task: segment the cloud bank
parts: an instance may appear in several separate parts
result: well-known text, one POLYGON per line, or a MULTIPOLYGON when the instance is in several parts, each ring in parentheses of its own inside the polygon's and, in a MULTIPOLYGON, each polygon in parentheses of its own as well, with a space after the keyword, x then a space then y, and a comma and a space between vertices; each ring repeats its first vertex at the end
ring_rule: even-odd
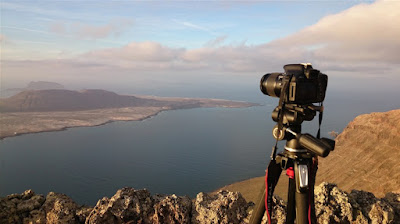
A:
POLYGON ((213 71, 244 72, 256 72, 287 63, 310 61, 325 69, 341 71, 345 70, 352 71, 360 69, 364 71, 382 69, 386 70, 400 63, 400 29, 398 29, 398 21, 400 21, 400 2, 384 1, 379 1, 372 4, 360 4, 338 14, 327 16, 315 24, 289 36, 261 45, 231 45, 219 46, 227 37, 222 36, 208 42, 203 48, 191 49, 180 49, 170 48, 154 42, 133 42, 119 49, 105 49, 86 53, 83 57, 104 63, 126 67, 139 68, 156 68, 181 69, 186 70, 190 68, 197 69, 201 68, 213 71))
MULTIPOLYGON (((368 74, 378 76, 387 75, 394 77, 400 70, 400 30, 397 25, 400 20, 400 2, 392 1, 378 1, 371 4, 360 4, 337 14, 326 16, 315 24, 286 37, 259 45, 238 44, 234 45, 225 44, 226 36, 221 36, 209 41, 201 48, 192 49, 168 47, 156 42, 134 42, 118 48, 111 48, 91 51, 69 59, 49 61, 29 61, 29 67, 41 67, 37 64, 45 63, 47 67, 62 67, 66 77, 69 70, 71 76, 77 73, 96 74, 96 78, 112 79, 119 75, 123 77, 132 76, 139 76, 145 72, 157 73, 161 75, 176 74, 184 74, 188 76, 192 74, 213 75, 220 73, 229 73, 243 75, 255 74, 259 75, 266 72, 277 71, 282 71, 282 66, 288 63, 311 62, 320 70, 347 74, 357 76, 368 74)), ((96 38, 117 33, 122 27, 109 25, 102 27, 88 27, 80 25, 70 28, 83 37, 89 37, 96 38)), ((18 64, 19 67, 26 68, 26 66, 20 66, 25 62, 11 63, 4 61, 9 71, 18 72, 18 68, 12 66, 18 64)), ((54 27, 53 32, 63 32, 64 26, 54 27)), ((48 72, 56 70, 50 68, 48 72)))

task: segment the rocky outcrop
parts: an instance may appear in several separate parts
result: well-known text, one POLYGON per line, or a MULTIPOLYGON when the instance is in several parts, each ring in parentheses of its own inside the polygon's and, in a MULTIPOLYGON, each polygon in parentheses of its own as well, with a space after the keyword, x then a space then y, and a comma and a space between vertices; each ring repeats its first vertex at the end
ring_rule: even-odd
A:
POLYGON ((239 192, 220 191, 214 195, 209 195, 205 193, 199 193, 196 198, 193 206, 192 213, 192 223, 200 224, 201 223, 221 223, 225 224, 232 223, 243 223, 246 218, 247 218, 248 214, 247 210, 250 206, 241 195, 239 192))
MULTIPOLYGON (((136 190, 132 188, 124 188, 117 191, 115 195, 110 198, 105 197, 99 200, 95 207, 80 206, 66 195, 51 192, 45 197, 28 190, 20 194, 14 194, 0 199, 0 223, 35 223, 39 224, 50 223, 69 223, 73 224, 84 223, 88 224, 101 223, 188 223, 204 224, 213 223, 248 223, 254 204, 245 200, 239 192, 220 191, 214 194, 199 193, 193 201, 187 196, 165 195, 152 195, 146 190, 136 190)), ((384 198, 377 198, 369 192, 354 190, 348 193, 338 188, 337 185, 324 182, 315 188, 315 194, 316 216, 319 223, 353 223, 357 224, 380 223, 400 223, 400 193, 388 193, 384 198)), ((284 224, 286 216, 286 202, 275 196, 273 200, 275 204, 271 218, 273 223, 284 224)), ((262 223, 267 223, 267 216, 265 215, 262 223)))
POLYGON ((132 188, 124 188, 117 191, 117 192, 111 199, 104 198, 99 201, 86 219, 86 224, 99 223, 190 223, 191 211, 191 200, 187 197, 181 197, 174 195, 170 195, 166 196, 160 195, 151 196, 147 190, 136 190, 132 188))

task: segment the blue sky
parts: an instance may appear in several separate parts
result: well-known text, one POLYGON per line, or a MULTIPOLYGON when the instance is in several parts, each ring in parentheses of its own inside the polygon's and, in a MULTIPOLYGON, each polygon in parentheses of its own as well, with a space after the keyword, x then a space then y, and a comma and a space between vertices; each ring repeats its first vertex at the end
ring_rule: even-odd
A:
POLYGON ((135 1, 88 1, 84 2, 76 1, 3 1, 1 7, 2 17, 1 34, 23 45, 27 48, 41 47, 67 51, 74 53, 101 48, 122 46, 134 41, 154 41, 172 47, 197 48, 202 47, 218 38, 223 39, 224 44, 261 44, 288 35, 314 23, 324 16, 339 12, 354 5, 360 1, 294 2, 230 2, 206 1, 208 2, 158 1, 141 2, 135 1), (73 28, 80 25, 87 29, 91 28, 100 30, 108 25, 114 26, 108 33, 88 34, 79 33, 73 28))
POLYGON ((254 78, 267 71, 280 71, 284 64, 308 61, 325 71, 334 72, 337 76, 368 77, 377 77, 377 71, 392 80, 398 81, 399 52, 400 48, 398 25, 400 21, 400 1, 193 1, 1 1, 1 88, 21 86, 30 81, 44 80, 66 83, 72 86, 85 86, 81 83, 89 83, 96 87, 104 87, 111 82, 114 86, 123 85, 129 82, 141 85, 158 82, 162 85, 176 85, 181 82, 189 83, 201 75, 204 79, 221 80, 232 75, 240 80, 242 76, 254 78))

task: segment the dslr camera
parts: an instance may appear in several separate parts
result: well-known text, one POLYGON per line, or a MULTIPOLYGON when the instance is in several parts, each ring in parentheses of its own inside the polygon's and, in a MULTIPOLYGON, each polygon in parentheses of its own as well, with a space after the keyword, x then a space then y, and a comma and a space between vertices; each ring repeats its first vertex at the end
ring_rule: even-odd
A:
POLYGON ((261 78, 260 85, 260 89, 265 94, 274 97, 279 97, 283 94, 283 101, 288 104, 294 104, 303 105, 315 103, 320 103, 324 100, 327 86, 328 76, 313 68, 311 63, 303 63, 301 64, 288 64, 283 67, 285 72, 283 73, 270 73, 266 74, 261 78))

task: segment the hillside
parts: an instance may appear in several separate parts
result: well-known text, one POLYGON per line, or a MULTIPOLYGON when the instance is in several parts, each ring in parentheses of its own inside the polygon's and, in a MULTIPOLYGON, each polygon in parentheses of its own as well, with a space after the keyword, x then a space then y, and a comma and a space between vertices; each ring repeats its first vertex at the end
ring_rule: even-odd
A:
POLYGON ((395 191, 400 191, 400 110, 394 110, 386 112, 366 114, 358 116, 352 121, 348 125, 336 139, 336 145, 335 150, 327 157, 319 160, 320 162, 317 178, 317 183, 324 181, 334 182, 342 189, 348 191, 352 189, 360 189, 374 193, 376 196, 383 197, 386 192, 395 191))
MULTIPOLYGON (((353 189, 368 191, 373 193, 378 197, 382 197, 388 192, 400 192, 400 150, 400 109, 386 112, 360 115, 350 122, 340 135, 336 139, 336 146, 334 151, 330 153, 328 157, 319 159, 319 167, 317 175, 317 185, 324 181, 337 184, 342 189, 349 192, 353 189)), ((251 179, 229 185, 221 188, 225 190, 236 191, 240 191, 247 200, 255 201, 265 177, 257 177, 251 179)), ((283 173, 274 192, 286 200, 288 179, 283 173)))
POLYGON ((111 92, 103 90, 90 90, 76 91, 60 89, 52 89, 50 90, 32 90, 24 91, 8 98, 0 99, 0 112, 23 112, 46 111, 66 111, 85 110, 107 108, 114 108, 136 106, 147 104, 151 102, 156 102, 153 100, 146 100, 131 96, 124 96, 111 92))

